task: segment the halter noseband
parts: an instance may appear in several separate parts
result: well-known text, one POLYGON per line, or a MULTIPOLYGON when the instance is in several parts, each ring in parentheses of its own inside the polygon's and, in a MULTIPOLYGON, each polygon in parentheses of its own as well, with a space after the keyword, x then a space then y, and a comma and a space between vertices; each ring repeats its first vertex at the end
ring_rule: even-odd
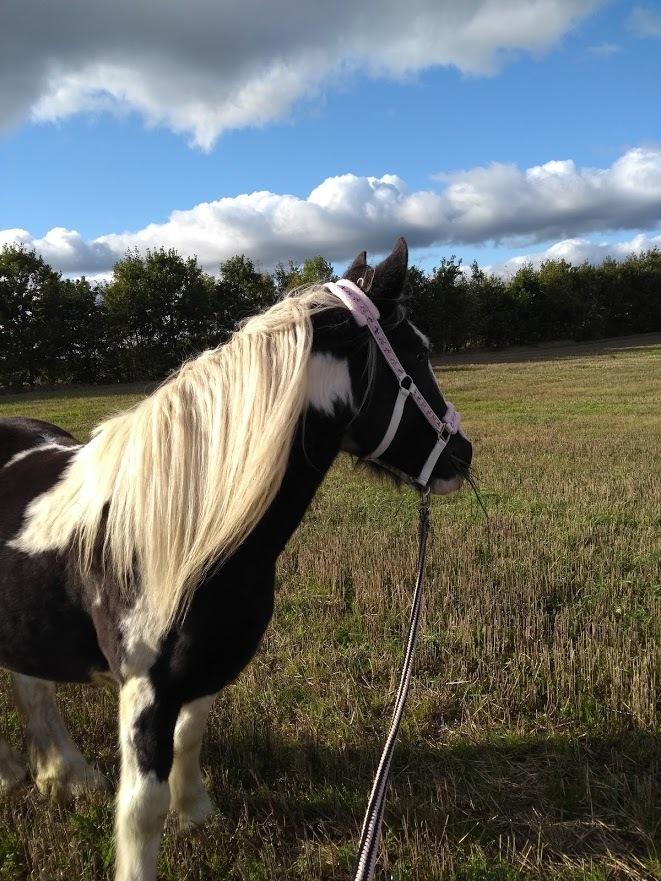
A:
POLYGON ((418 476, 403 475, 414 483, 426 488, 436 463, 452 435, 458 433, 460 422, 460 416, 451 403, 446 401, 447 409, 442 419, 437 416, 404 368, 396 355, 379 322, 380 314, 372 300, 356 285, 347 279, 341 279, 337 282, 329 282, 325 286, 328 290, 340 299, 349 310, 358 325, 367 327, 398 381, 399 389, 389 424, 381 442, 366 458, 389 467, 386 463, 380 462, 380 457, 390 446, 398 430, 402 417, 406 400, 411 397, 427 421, 436 432, 437 438, 418 476))

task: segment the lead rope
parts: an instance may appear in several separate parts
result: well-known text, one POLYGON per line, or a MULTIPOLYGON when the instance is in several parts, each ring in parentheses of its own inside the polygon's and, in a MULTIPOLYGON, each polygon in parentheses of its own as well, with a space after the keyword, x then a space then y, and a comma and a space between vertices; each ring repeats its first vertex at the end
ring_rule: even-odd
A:
POLYGON ((372 881, 378 852, 387 786, 390 772, 391 761, 410 684, 419 620, 423 588, 427 539, 429 532, 429 496, 431 490, 427 487, 421 490, 418 533, 419 543, 416 582, 409 623, 404 662, 390 729, 383 750, 370 796, 362 828, 358 857, 358 864, 354 881, 372 881))

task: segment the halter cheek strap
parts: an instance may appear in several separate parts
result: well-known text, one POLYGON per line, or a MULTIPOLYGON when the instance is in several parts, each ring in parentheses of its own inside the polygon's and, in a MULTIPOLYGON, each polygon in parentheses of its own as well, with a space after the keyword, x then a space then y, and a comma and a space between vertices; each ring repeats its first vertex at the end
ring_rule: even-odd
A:
POLYGON ((398 381, 399 389, 389 424, 379 445, 366 458, 377 462, 389 447, 396 436, 402 417, 406 401, 410 396, 427 421, 436 432, 437 438, 418 476, 414 477, 408 475, 412 481, 424 487, 428 484, 430 477, 439 458, 452 435, 458 432, 460 424, 460 416, 451 403, 446 401, 447 409, 442 419, 438 417, 405 370, 395 353, 379 322, 380 314, 376 306, 366 294, 352 282, 346 279, 340 279, 337 283, 330 282, 325 285, 328 290, 340 299, 349 310, 359 326, 367 326, 375 341, 398 381))

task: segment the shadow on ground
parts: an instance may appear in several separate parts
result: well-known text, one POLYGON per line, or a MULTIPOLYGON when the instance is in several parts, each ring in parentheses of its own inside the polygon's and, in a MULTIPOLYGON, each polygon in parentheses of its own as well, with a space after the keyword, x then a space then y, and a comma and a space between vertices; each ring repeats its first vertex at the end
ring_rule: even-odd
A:
MULTIPOLYGON (((659 845, 660 815, 658 803, 659 742, 651 733, 633 728, 611 736, 521 735, 514 732, 457 736, 440 728, 436 739, 449 742, 437 745, 404 735, 396 750, 386 815, 386 847, 392 867, 400 861, 397 878, 422 877, 416 869, 425 853, 452 864, 479 850, 489 864, 517 866, 516 874, 470 874, 470 879, 555 878, 555 867, 570 864, 602 867, 603 873, 579 877, 646 879, 659 845), (408 869, 400 862, 405 852, 408 869)), ((383 736, 381 729, 365 746, 329 744, 295 736, 289 738, 271 727, 265 714, 232 719, 232 708, 221 701, 208 726, 202 760, 219 813, 199 834, 178 834, 170 825, 164 848, 175 866, 184 858, 193 878, 206 878, 219 853, 223 855, 222 871, 226 874, 244 855, 272 847, 274 865, 292 865, 303 846, 329 846, 334 866, 323 878, 344 878, 350 867, 383 736)), ((112 805, 109 798, 83 809, 51 807, 28 790, 0 806, 0 830, 13 843, 24 871, 0 877, 42 879, 40 865, 82 865, 81 877, 108 878, 112 861, 112 805)), ((68 686, 63 690, 65 715, 84 751, 116 785, 118 774, 114 694, 68 686)), ((13 713, 7 714, 1 731, 18 747, 20 740, 13 713)))
MULTIPOLYGON (((451 745, 434 748, 405 741, 397 747, 393 781, 386 812, 386 823, 396 837, 406 828, 417 827, 431 848, 478 845, 486 852, 500 857, 508 846, 520 853, 528 849, 535 865, 566 859, 635 863, 654 854, 660 819, 655 799, 659 768, 658 742, 649 733, 633 730, 613 737, 573 737, 569 734, 549 737, 500 738, 488 743, 457 738, 451 745)), ((246 810, 257 819, 265 818, 281 827, 282 835, 296 839, 335 829, 338 834, 359 826, 378 759, 379 743, 369 748, 332 749, 309 741, 285 741, 264 730, 236 739, 210 729, 204 759, 214 781, 218 769, 223 768, 223 785, 213 784, 214 795, 222 813, 237 820, 246 810)))

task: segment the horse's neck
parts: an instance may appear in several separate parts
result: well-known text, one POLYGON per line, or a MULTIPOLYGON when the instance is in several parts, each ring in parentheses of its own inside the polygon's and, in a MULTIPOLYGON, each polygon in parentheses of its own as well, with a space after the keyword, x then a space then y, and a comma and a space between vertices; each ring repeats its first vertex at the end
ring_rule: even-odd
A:
POLYGON ((309 505, 340 449, 341 429, 334 421, 319 416, 310 410, 303 424, 297 428, 294 438, 287 468, 280 488, 271 506, 255 530, 247 540, 245 549, 249 554, 254 549, 275 559, 281 552, 302 519, 309 505))

